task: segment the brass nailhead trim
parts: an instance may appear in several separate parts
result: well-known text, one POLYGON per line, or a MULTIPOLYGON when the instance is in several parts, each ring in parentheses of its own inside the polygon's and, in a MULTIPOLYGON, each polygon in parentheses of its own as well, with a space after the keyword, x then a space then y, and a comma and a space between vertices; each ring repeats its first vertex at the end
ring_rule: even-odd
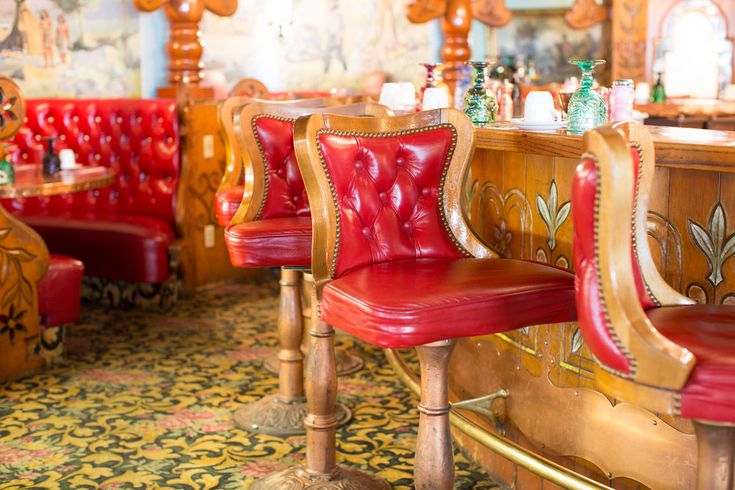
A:
POLYGON ((263 197, 261 201, 257 212, 253 219, 254 220, 258 220, 264 208, 268 195, 270 184, 270 180, 268 174, 268 165, 266 156, 259 136, 257 130, 257 121, 262 118, 266 118, 286 122, 294 123, 296 119, 282 116, 267 114, 258 114, 251 119, 251 129, 255 138, 259 153, 263 161, 264 173, 264 182, 263 197))
POLYGON ((343 137, 386 138, 405 136, 446 128, 450 129, 452 134, 451 144, 444 162, 440 183, 440 189, 438 203, 441 221, 450 239, 457 250, 465 256, 472 257, 471 253, 464 248, 451 231, 443 208, 445 182, 448 169, 456 147, 457 139, 456 129, 452 124, 444 123, 436 125, 389 132, 374 132, 342 131, 323 128, 317 131, 316 137, 319 156, 321 164, 327 179, 336 213, 335 219, 336 225, 336 239, 335 250, 330 263, 329 277, 333 279, 336 268, 336 262, 339 252, 339 246, 341 234, 341 222, 336 191, 324 158, 323 149, 319 137, 325 134, 343 137))
POLYGON ((594 162, 597 171, 598 177, 596 184, 593 217, 594 215, 594 240, 595 258, 597 262, 596 275, 602 306, 603 318, 606 330, 618 348, 628 360, 630 364, 630 373, 626 373, 609 367, 594 356, 596 361, 602 369, 622 378, 629 379, 634 379, 637 371, 637 362, 629 351, 625 348, 615 330, 610 319, 608 309, 603 291, 600 269, 599 240, 599 215, 601 196, 601 180, 600 176, 601 172, 599 161, 595 155, 590 153, 586 153, 582 155, 582 160, 589 159, 594 162))
MULTIPOLYGON (((640 260, 638 252, 637 227, 637 219, 638 201, 640 189, 641 177, 643 170, 643 153, 641 145, 637 143, 630 143, 630 147, 635 149, 638 154, 638 170, 635 183, 632 220, 633 224, 632 239, 634 255, 640 267, 640 260)), ((662 306, 662 304, 655 296, 650 288, 645 276, 641 269, 640 273, 647 295, 657 308, 662 306)))

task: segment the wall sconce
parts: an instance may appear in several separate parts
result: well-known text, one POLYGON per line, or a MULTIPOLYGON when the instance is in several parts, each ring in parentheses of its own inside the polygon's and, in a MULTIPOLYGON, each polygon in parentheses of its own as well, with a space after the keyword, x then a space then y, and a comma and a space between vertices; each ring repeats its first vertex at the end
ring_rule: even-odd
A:
POLYGON ((285 31, 293 25, 293 0, 269 0, 267 13, 268 25, 276 30, 279 41, 284 38, 285 31))

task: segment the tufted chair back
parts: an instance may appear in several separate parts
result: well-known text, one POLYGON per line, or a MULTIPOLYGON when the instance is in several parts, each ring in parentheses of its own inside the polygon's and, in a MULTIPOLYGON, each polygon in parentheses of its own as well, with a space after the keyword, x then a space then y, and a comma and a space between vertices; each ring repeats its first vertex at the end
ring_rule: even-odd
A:
POLYGON ((648 246, 647 227, 648 200, 654 169, 653 143, 649 134, 642 126, 632 123, 619 126, 600 128, 585 135, 586 153, 577 168, 572 190, 572 206, 574 229, 574 253, 578 318, 585 340, 603 369, 614 376, 656 386, 678 389, 685 381, 694 362, 691 354, 660 335, 646 318, 645 311, 663 305, 690 304, 691 300, 681 295, 666 284, 657 271, 648 246))
POLYGON ((298 117, 318 112, 328 112, 366 116, 384 116, 388 114, 388 109, 377 104, 367 103, 327 107, 325 102, 321 107, 306 105, 306 101, 301 101, 288 103, 260 101, 245 105, 235 117, 235 129, 240 148, 247 148, 250 164, 244 167, 244 202, 248 195, 250 200, 247 206, 243 205, 233 219, 232 224, 248 221, 290 217, 309 216, 310 209, 304 185, 294 152, 293 139, 294 123, 298 117))
MULTIPOLYGON (((249 156, 247 151, 241 151, 241 146, 237 143, 234 119, 246 104, 258 102, 269 102, 243 96, 232 96, 218 103, 218 114, 220 133, 224 141, 226 162, 223 177, 216 192, 216 196, 228 196, 222 199, 233 199, 238 196, 245 211, 250 201, 251 195, 244 193, 244 179, 246 175, 252 176, 252 169, 246 172, 245 169, 252 166, 249 156)), ((329 99, 316 99, 304 99, 275 103, 300 107, 309 107, 320 108, 331 104, 329 99)), ((224 226, 229 225, 229 219, 220 224, 224 226)), ((252 185, 246 186, 251 189, 252 185)))
POLYGON ((373 263, 419 258, 449 258, 494 256, 472 232, 462 213, 461 189, 473 151, 474 129, 470 121, 460 111, 445 109, 389 118, 360 119, 329 114, 319 114, 298 121, 295 136, 295 144, 312 206, 313 236, 312 267, 316 282, 338 277, 352 268, 373 263))
POLYGON ((174 225, 176 193, 180 170, 179 147, 179 128, 175 100, 114 99, 29 99, 26 122, 13 141, 18 146, 13 156, 15 163, 40 163, 46 150, 48 137, 54 137, 56 151, 70 147, 76 154, 77 163, 84 165, 105 165, 117 171, 115 183, 107 188, 55 197, 18 199, 6 203, 14 212, 55 212, 70 211, 96 213, 117 213, 153 216, 174 225))

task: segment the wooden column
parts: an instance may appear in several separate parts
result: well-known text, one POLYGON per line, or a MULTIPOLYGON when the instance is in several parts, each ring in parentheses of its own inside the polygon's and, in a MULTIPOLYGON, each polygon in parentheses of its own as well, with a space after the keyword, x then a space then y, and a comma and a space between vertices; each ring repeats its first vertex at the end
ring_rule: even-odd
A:
POLYGON ((505 5, 505 0, 484 0, 473 2, 469 0, 415 0, 407 6, 406 16, 412 23, 422 23, 440 17, 444 38, 444 42, 441 52, 445 67, 442 72, 443 80, 449 86, 450 94, 454 93, 455 86, 460 74, 460 68, 466 61, 470 60, 471 52, 468 42, 469 33, 473 18, 493 27, 500 27, 511 21, 512 15, 505 5))
POLYGON ((208 10, 220 16, 232 16, 237 9, 237 0, 132 0, 136 9, 145 12, 151 12, 163 7, 170 24, 170 40, 167 46, 170 61, 169 66, 169 86, 159 88, 158 97, 174 98, 183 95, 190 99, 212 98, 214 94, 213 90, 199 85, 203 77, 203 65, 201 61, 203 50, 199 25, 204 12, 208 10))

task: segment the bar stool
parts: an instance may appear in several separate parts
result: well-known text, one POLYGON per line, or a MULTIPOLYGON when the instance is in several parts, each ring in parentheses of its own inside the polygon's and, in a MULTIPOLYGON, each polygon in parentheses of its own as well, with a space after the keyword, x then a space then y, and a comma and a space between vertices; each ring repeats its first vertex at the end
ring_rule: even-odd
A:
POLYGON ((605 127, 585 133, 586 154, 577 169, 573 187, 572 202, 578 317, 584 338, 596 358, 595 383, 607 396, 637 404, 651 411, 684 417, 693 421, 698 444, 697 489, 732 490, 735 447, 735 306, 696 304, 670 287, 657 272, 648 244, 646 228, 649 196, 655 165, 653 144, 650 134, 640 124, 628 123, 617 127, 605 127))
POLYGON ((329 482, 329 488, 389 488, 386 482, 374 476, 336 465, 335 434, 337 423, 332 413, 338 381, 334 374, 333 325, 369 343, 385 348, 417 347, 421 368, 421 400, 414 474, 416 489, 452 489, 454 469, 447 388, 447 366, 456 338, 497 333, 536 324, 570 321, 575 318, 573 275, 567 271, 540 263, 500 258, 473 233, 462 212, 462 188, 474 148, 474 127, 464 114, 451 108, 391 118, 360 119, 320 113, 296 122, 295 147, 309 197, 313 219, 312 266, 315 283, 313 294, 321 316, 311 325, 312 344, 307 376, 307 466, 268 475, 254 484, 252 489, 307 488, 318 482, 329 482))
MULTIPOLYGON (((218 118, 221 136, 224 142, 226 163, 223 176, 215 195, 215 210, 217 221, 220 226, 225 227, 229 225, 242 204, 244 212, 249 205, 250 193, 244 197, 245 181, 245 171, 251 167, 248 152, 241 151, 235 137, 234 118, 235 112, 246 104, 259 101, 255 98, 242 96, 231 96, 218 104, 218 118)), ((331 105, 328 99, 316 98, 283 102, 283 104, 301 107, 324 107, 331 105)), ((248 182, 249 186, 251 191, 252 182, 248 182)))
MULTIPOLYGON (((331 107, 305 107, 306 102, 290 103, 257 101, 243 106, 235 116, 234 124, 239 146, 248 150, 250 164, 244 167, 244 203, 225 231, 225 238, 233 265, 240 267, 281 267, 281 288, 278 325, 280 341, 279 362, 279 393, 245 406, 235 412, 234 419, 239 426, 250 430, 277 435, 290 435, 305 433, 303 422, 307 409, 303 387, 303 355, 300 349, 303 331, 300 286, 302 272, 311 267, 311 221, 309 204, 293 150, 293 124, 298 116, 326 110, 359 115, 386 115, 387 109, 376 104, 359 104, 331 107)), ((354 372, 362 366, 362 360, 343 352, 342 372, 354 372)), ((345 423, 352 415, 346 407, 337 405, 337 420, 345 423)))

